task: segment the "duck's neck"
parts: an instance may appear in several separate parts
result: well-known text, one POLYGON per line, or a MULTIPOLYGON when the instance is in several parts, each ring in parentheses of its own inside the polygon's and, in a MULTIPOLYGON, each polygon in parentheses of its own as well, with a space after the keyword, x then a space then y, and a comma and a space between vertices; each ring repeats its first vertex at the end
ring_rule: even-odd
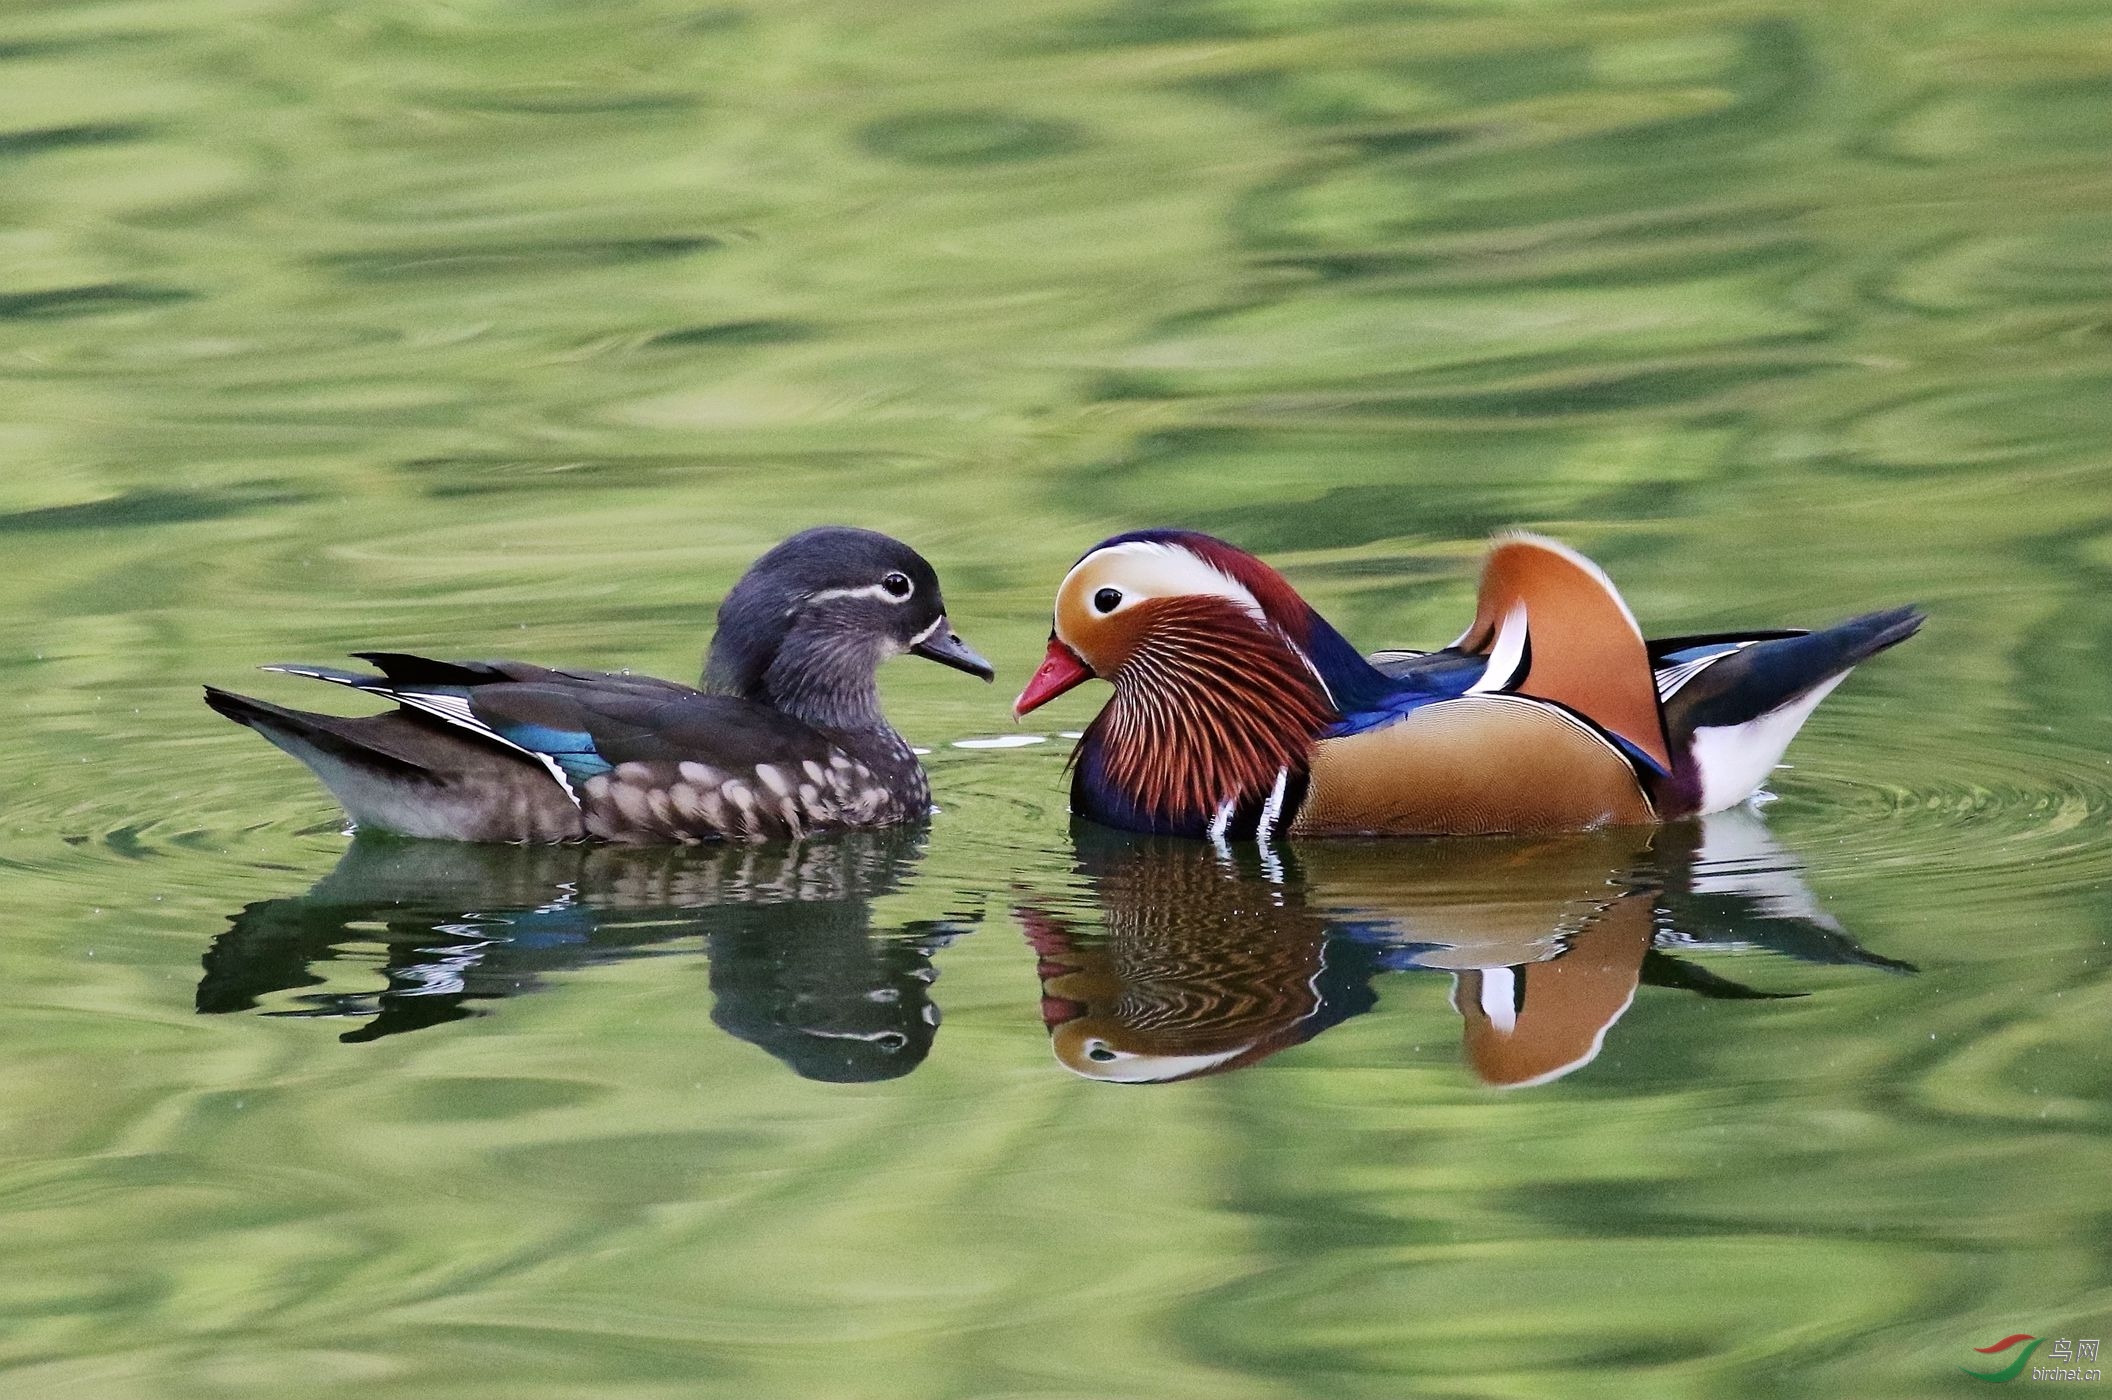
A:
POLYGON ((1149 641, 1112 678, 1116 694, 1081 740, 1074 793, 1083 814, 1114 826, 1184 835, 1204 835, 1222 815, 1263 804, 1281 779, 1303 778, 1314 742, 1339 714, 1306 660, 1279 637, 1242 615, 1212 608, 1167 606, 1155 619, 1149 641))
POLYGON ((847 635, 811 634, 791 636, 778 650, 761 677, 756 698, 789 715, 818 728, 852 734, 898 738, 881 711, 875 674, 881 659, 868 638, 847 635))
POLYGON ((855 634, 805 631, 788 637, 774 650, 742 649, 715 641, 703 679, 706 690, 740 696, 811 726, 856 763, 870 790, 862 797, 868 817, 876 819, 886 810, 912 819, 929 809, 929 783, 912 747, 887 721, 879 706, 875 672, 887 654, 886 643, 855 634))

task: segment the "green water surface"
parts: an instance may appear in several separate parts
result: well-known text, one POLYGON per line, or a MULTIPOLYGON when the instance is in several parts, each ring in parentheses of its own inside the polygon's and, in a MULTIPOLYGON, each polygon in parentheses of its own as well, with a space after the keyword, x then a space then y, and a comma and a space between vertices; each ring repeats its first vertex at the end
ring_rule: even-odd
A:
POLYGON ((2112 13, 2094 3, 1378 3, 1374 0, 27 2, 0 8, 0 846, 0 1397, 417 1400, 1192 1400, 1962 1395, 1996 1339, 2112 1334, 2112 686, 2112 13), (1224 865, 1069 830, 1062 760, 1099 696, 1085 690, 1014 727, 1004 706, 1038 659, 1055 580, 1102 535, 1159 522, 1210 529, 1268 557, 1361 644, 1442 645, 1465 623, 1484 535, 1515 524, 1552 532, 1604 562, 1653 633, 1817 623, 1914 600, 1932 620, 1821 708, 1761 807, 1730 827, 1542 851, 1331 847, 1224 865), (889 712, 928 756, 940 811, 926 832, 690 855, 360 843, 299 767, 199 704, 200 682, 356 708, 250 666, 376 647, 694 675, 718 598, 775 538, 829 519, 901 534, 938 565, 958 627, 1002 669, 998 689, 909 660, 884 675, 889 712), (1473 1046, 1505 966, 1610 992, 1597 1051, 1537 1085, 1494 1089, 1473 1046), (1149 1087, 1093 1082, 1053 1053, 1070 1024, 1111 1025, 1215 1071, 1149 1087))

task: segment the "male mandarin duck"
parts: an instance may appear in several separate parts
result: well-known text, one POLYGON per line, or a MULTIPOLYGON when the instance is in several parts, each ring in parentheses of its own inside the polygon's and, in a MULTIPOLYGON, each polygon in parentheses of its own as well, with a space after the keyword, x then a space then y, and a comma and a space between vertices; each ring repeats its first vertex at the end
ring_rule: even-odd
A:
POLYGON ((1072 810, 1099 823, 1129 830, 1196 837, 1533 833, 1655 822, 1725 810, 1754 793, 1814 706, 1858 663, 1915 633, 1924 616, 1911 606, 1867 614, 1817 632, 1775 630, 1647 640, 1611 582, 1594 563, 1555 541, 1527 534, 1502 535, 1487 554, 1473 624, 1442 651, 1360 653, 1267 564, 1228 543, 1196 532, 1159 529, 1119 535, 1088 551, 1060 584, 1047 656, 1013 707, 1021 716, 1093 677, 1111 681, 1115 695, 1087 730, 1074 755, 1072 810))
POLYGON ((588 838, 643 843, 796 836, 809 831, 883 826, 921 819, 931 805, 926 777, 913 751, 879 710, 875 671, 888 657, 909 652, 989 680, 994 669, 951 630, 936 573, 918 553, 886 535, 844 527, 821 527, 794 535, 759 558, 722 602, 701 688, 641 676, 543 667, 512 661, 447 662, 390 652, 359 653, 381 676, 300 664, 263 668, 338 683, 397 703, 393 713, 351 719, 300 711, 206 687, 207 704, 305 762, 358 825, 413 836, 473 841, 550 842, 588 838))

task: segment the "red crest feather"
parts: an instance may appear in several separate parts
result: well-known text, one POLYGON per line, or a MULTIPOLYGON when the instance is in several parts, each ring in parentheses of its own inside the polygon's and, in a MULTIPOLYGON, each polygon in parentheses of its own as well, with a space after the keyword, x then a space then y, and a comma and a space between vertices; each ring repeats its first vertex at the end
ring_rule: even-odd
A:
POLYGON ((1283 575, 1259 558, 1220 539, 1199 533, 1179 532, 1168 541, 1184 547, 1247 589, 1260 605, 1265 615, 1301 646, 1308 640, 1313 610, 1283 575))

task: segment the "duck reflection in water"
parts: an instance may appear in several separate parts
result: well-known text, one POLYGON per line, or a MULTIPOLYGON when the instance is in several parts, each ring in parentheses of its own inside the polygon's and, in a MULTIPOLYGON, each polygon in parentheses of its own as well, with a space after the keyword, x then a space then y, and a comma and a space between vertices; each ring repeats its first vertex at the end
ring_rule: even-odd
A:
POLYGON ((370 960, 379 944, 385 987, 377 992, 305 992, 275 1015, 366 1018, 342 1040, 367 1041, 475 1015, 470 1003, 534 991, 548 974, 641 957, 705 953, 716 1025, 773 1055, 804 1078, 837 1082, 883 1080, 909 1073, 928 1056, 939 1021, 932 954, 972 927, 972 920, 941 919, 875 932, 873 902, 902 886, 922 854, 923 834, 900 828, 783 843, 661 848, 485 845, 365 838, 355 840, 336 868, 305 895, 255 902, 238 913, 205 953, 196 1009, 207 1014, 248 1010, 281 993, 324 985, 320 964, 370 960))
POLYGON ((1538 838, 1308 843, 1287 857, 1245 852, 1246 866, 1208 844, 1130 836, 1081 822, 1074 827, 1078 866, 1104 927, 1086 934, 1048 904, 1026 904, 1017 911, 1039 959, 1043 1015, 1058 1062, 1083 1077, 1123 1083, 1171 1082, 1242 1068, 1304 1041, 1376 1004, 1376 974, 1421 969, 1449 973, 1468 1066, 1485 1083, 1504 1088, 1546 1083, 1587 1065, 1643 984, 1731 1000, 1802 996, 1751 989, 1680 955, 1683 950, 1768 950, 1799 961, 1911 972, 1911 966, 1865 951, 1816 904, 1792 861, 1750 809, 1735 809, 1695 823, 1538 838))

